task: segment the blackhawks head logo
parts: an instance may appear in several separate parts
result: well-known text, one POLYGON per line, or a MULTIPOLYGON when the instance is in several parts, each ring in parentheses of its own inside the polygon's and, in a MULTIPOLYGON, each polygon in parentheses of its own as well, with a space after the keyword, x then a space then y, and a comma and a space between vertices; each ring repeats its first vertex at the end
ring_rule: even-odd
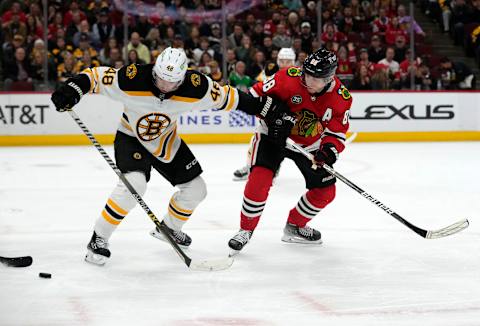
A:
POLYGON ((303 109, 296 113, 297 122, 293 128, 291 134, 306 137, 315 137, 323 132, 323 128, 321 124, 320 120, 313 112, 303 109))
POLYGON ((340 85, 342 86, 338 89, 338 94, 345 100, 347 100, 351 98, 351 95, 348 90, 344 85, 340 85))

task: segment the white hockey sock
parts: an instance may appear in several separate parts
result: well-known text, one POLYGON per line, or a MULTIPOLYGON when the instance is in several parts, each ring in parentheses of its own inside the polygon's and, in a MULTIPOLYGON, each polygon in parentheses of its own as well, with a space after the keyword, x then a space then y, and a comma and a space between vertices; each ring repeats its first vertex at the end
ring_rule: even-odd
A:
POLYGON ((204 180, 199 176, 191 181, 183 184, 178 184, 177 186, 180 190, 174 193, 168 205, 168 213, 165 215, 163 220, 168 227, 175 230, 181 230, 182 227, 188 220, 193 211, 206 196, 207 192, 204 180))
MULTIPOLYGON (((136 201, 120 179, 117 185, 110 196, 105 206, 97 220, 94 229, 97 234, 105 239, 109 239, 112 234, 123 219, 127 215, 129 211, 135 207, 136 201)), ((129 172, 124 175, 140 196, 143 196, 146 190, 147 184, 145 175, 141 172, 129 172)))

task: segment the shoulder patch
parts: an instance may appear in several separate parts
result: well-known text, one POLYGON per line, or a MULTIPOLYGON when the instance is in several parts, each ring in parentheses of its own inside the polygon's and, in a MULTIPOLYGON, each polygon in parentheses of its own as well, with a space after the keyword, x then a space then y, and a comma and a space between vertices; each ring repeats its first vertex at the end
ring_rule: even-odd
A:
POLYGON ((207 77, 201 73, 197 71, 193 70, 187 70, 184 82, 183 83, 178 90, 174 91, 174 95, 179 96, 195 99, 202 99, 208 91, 209 85, 207 77))
POLYGON ((151 91, 153 85, 152 82, 152 71, 153 65, 149 64, 145 65, 132 64, 128 66, 123 66, 118 72, 118 82, 119 88, 123 91, 151 91))
POLYGON ((200 75, 199 75, 196 73, 192 73, 190 77, 191 82, 194 87, 196 87, 200 86, 201 82, 200 75))
POLYGON ((338 90, 337 93, 345 100, 349 100, 351 97, 351 95, 348 89, 343 85, 341 85, 338 90))
POLYGON ((300 68, 296 67, 290 67, 289 69, 288 67, 287 74, 288 76, 295 77, 301 76, 302 72, 300 68))
POLYGON ((133 79, 135 77, 137 73, 137 69, 135 65, 136 64, 130 64, 126 69, 126 75, 129 79, 133 79))

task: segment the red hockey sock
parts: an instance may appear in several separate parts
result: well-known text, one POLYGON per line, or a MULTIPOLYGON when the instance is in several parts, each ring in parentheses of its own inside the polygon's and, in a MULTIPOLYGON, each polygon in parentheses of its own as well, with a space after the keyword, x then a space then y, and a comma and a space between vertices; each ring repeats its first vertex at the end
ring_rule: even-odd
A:
POLYGON ((335 198, 335 185, 333 185, 323 188, 315 188, 308 191, 302 196, 295 207, 290 211, 289 216, 287 222, 298 226, 303 227, 335 198))
POLYGON ((240 225, 241 229, 246 230, 253 231, 256 227, 265 206, 269 191, 272 183, 274 172, 267 168, 259 166, 254 166, 250 174, 244 190, 244 195, 241 213, 241 221, 240 225))

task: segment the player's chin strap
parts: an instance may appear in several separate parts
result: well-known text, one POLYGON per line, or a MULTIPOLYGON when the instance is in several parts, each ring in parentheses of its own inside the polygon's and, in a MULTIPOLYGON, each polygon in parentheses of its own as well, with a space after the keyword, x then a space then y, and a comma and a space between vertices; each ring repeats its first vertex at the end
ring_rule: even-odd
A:
MULTIPOLYGON (((403 218, 392 209, 381 202, 370 194, 366 192, 328 165, 325 164, 321 167, 324 169, 330 174, 338 179, 354 190, 388 214, 396 219, 413 231, 424 238, 429 239, 435 239, 451 235, 466 229, 469 225, 469 221, 466 219, 461 220, 453 224, 438 230, 431 231, 422 229, 412 224, 403 218)), ((314 156, 299 145, 295 143, 291 138, 287 138, 287 145, 291 146, 312 161, 312 168, 316 169, 317 167, 314 160, 314 156)))
POLYGON ((133 197, 146 213, 170 244, 179 256, 189 268, 193 270, 212 271, 227 269, 233 264, 233 258, 229 257, 215 260, 193 260, 188 256, 184 252, 177 244, 163 224, 161 224, 155 215, 150 209, 125 176, 119 169, 90 131, 74 111, 69 108, 67 111, 96 148, 125 185, 132 195, 133 197))

